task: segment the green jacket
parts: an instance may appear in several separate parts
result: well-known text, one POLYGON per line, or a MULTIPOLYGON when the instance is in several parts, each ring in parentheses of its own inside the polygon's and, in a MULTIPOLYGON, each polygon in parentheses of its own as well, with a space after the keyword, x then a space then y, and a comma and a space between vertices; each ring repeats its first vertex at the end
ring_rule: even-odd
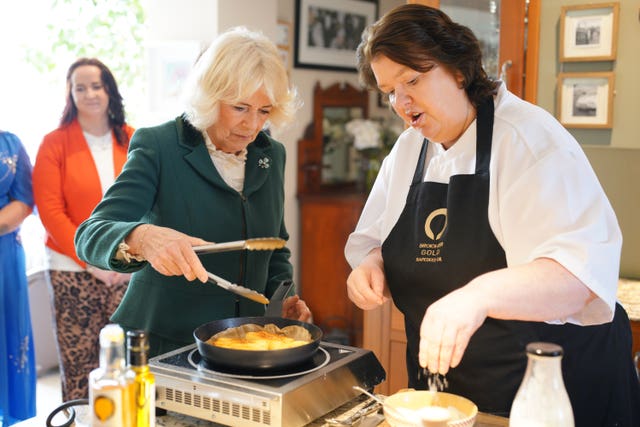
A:
MULTIPOLYGON (((243 195, 227 185, 214 167, 201 133, 179 116, 174 120, 156 127, 138 129, 131 139, 127 161, 122 172, 88 219, 81 224, 75 236, 76 251, 81 259, 97 267, 133 273, 127 292, 111 320, 127 328, 141 328, 163 337, 188 344, 193 342, 193 330, 200 325, 218 319, 242 316, 264 316, 264 306, 231 293, 211 283, 189 282, 183 277, 161 275, 146 262, 126 264, 115 259, 118 246, 134 227, 146 223, 167 227, 213 242, 223 242, 262 237, 279 237, 285 240, 289 237, 284 224, 284 185, 285 147, 262 132, 248 147, 243 195)), ((270 297, 279 283, 292 278, 289 249, 285 248, 273 251, 240 251, 202 255, 200 259, 207 270, 232 282, 253 289, 270 297)))

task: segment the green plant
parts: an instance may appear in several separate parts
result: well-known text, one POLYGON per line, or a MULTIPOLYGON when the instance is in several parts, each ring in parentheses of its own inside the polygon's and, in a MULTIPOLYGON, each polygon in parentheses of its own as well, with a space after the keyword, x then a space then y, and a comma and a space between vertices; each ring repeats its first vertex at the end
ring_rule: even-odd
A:
MULTIPOLYGON (((145 15, 145 0, 50 0, 50 21, 47 25, 44 39, 36 46, 26 46, 24 52, 26 62, 32 66, 41 74, 43 79, 49 79, 52 85, 62 87, 60 76, 64 74, 71 63, 80 57, 96 57, 106 64, 113 73, 123 94, 141 95, 145 89, 146 74, 144 44, 146 36, 145 15)), ((125 95, 125 103, 129 99, 125 95)))

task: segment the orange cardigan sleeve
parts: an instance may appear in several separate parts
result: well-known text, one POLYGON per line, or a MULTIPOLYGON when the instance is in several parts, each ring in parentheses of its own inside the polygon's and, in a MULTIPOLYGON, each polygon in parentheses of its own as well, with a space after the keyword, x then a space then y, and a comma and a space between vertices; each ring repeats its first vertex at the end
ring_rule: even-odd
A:
MULTIPOLYGON (((33 190, 38 213, 46 231, 46 246, 73 259, 84 269, 87 265, 77 257, 74 244, 74 235, 79 224, 89 216, 102 197, 102 191, 98 174, 92 155, 78 122, 75 121, 68 126, 57 129, 45 136, 39 148, 33 170, 33 190)), ((126 160, 127 147, 116 144, 114 139, 114 170, 116 177, 120 172, 126 160)), ((125 130, 129 136, 133 133, 133 129, 127 126, 125 130)))

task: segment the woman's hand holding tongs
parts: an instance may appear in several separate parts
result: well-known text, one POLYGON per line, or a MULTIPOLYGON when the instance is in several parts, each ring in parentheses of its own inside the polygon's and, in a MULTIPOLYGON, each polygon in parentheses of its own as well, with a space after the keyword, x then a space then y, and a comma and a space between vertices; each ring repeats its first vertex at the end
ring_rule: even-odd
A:
POLYGON ((147 260, 156 271, 167 276, 178 276, 183 275, 187 280, 192 281, 196 278, 204 283, 208 280, 207 272, 192 247, 211 243, 199 238, 193 237, 170 228, 157 226, 150 224, 143 224, 133 229, 124 241, 129 247, 129 252, 135 256, 140 256, 147 260))

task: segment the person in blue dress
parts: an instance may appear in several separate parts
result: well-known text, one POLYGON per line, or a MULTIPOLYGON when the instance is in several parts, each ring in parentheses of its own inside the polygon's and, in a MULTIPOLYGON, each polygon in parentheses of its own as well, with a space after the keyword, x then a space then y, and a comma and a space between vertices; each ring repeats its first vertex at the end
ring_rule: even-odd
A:
POLYGON ((0 425, 8 426, 36 415, 36 376, 34 346, 30 314, 24 250, 20 240, 19 228, 24 219, 32 212, 34 204, 31 175, 32 167, 30 160, 20 140, 12 133, 0 131, 0 425))

